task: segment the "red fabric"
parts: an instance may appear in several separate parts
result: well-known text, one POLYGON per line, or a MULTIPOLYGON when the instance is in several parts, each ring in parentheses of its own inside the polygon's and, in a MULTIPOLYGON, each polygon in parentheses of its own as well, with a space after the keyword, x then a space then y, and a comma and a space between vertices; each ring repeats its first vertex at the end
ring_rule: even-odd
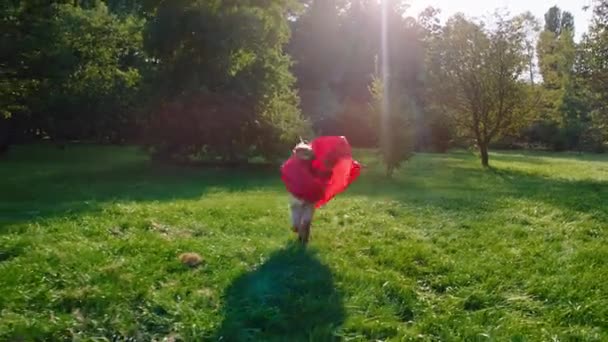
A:
POLYGON ((324 197, 324 190, 327 185, 327 179, 316 177, 309 161, 302 160, 293 156, 284 163, 281 169, 282 179, 285 184, 288 191, 294 196, 300 199, 310 202, 315 203, 324 197))
POLYGON ((360 165, 352 159, 352 150, 345 137, 328 136, 315 139, 311 144, 316 158, 312 162, 298 159, 294 155, 286 161, 281 168, 282 178, 288 191, 298 198, 314 203, 317 208, 322 206, 342 192, 360 176, 360 165), (331 168, 326 167, 333 164, 331 168))

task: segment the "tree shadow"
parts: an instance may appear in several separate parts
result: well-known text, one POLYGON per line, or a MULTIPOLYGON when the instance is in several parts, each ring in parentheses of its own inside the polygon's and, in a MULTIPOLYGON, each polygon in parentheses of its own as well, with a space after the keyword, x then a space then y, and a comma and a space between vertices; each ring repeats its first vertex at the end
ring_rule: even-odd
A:
POLYGON ((608 182, 588 179, 573 180, 560 178, 555 178, 513 169, 491 169, 490 171, 501 181, 504 193, 516 199, 530 199, 551 205, 560 208, 563 212, 580 213, 587 214, 595 220, 608 225, 608 182))
POLYGON ((289 243, 287 246, 271 255, 260 267, 237 278, 227 289, 224 294, 223 320, 213 339, 227 341, 318 341, 338 340, 336 332, 342 324, 345 316, 341 295, 334 287, 331 270, 320 261, 310 249, 303 248, 296 243, 289 243))
MULTIPOLYGON (((493 167, 485 169, 477 165, 475 156, 463 153, 457 154, 452 153, 445 155, 427 155, 417 160, 415 156, 404 169, 392 179, 387 179, 379 168, 368 169, 363 176, 367 181, 354 184, 348 193, 355 195, 393 200, 412 206, 429 207, 456 213, 462 211, 485 213, 491 213, 508 205, 510 199, 535 201, 559 208, 566 214, 579 213, 588 215, 598 222, 608 224, 608 181, 592 179, 569 179, 558 175, 550 176, 508 166, 493 167)), ((527 158, 500 153, 491 156, 497 161, 510 163, 515 161, 530 164, 535 164, 536 154, 527 158)), ((585 160, 603 160, 592 156, 585 160)), ((536 164, 550 164, 546 159, 536 164)))
POLYGON ((531 164, 536 166, 549 164, 551 159, 567 159, 556 156, 549 156, 547 153, 543 154, 539 152, 532 154, 527 154, 522 152, 514 151, 501 151, 492 154, 491 156, 490 165, 494 161, 508 162, 511 163, 522 163, 531 164))
POLYGON ((118 201, 135 201, 139 202, 168 201, 179 199, 196 199, 213 192, 238 192, 265 189, 281 189, 278 174, 278 168, 271 170, 264 168, 234 168, 228 169, 169 165, 156 163, 150 160, 148 156, 134 149, 115 147, 70 147, 65 150, 35 147, 16 147, 0 165, 0 226, 83 213, 97 212, 103 203, 118 201))

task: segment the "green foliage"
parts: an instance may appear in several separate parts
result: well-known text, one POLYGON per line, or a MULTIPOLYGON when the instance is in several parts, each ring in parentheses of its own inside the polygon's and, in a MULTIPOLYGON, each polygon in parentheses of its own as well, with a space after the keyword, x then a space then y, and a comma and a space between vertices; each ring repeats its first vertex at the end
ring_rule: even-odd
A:
POLYGON ((421 109, 416 117, 416 150, 428 150, 436 152, 445 152, 450 148, 456 132, 453 128, 453 124, 443 108, 442 102, 443 92, 435 81, 440 74, 441 66, 441 50, 442 28, 438 16, 441 11, 430 7, 420 13, 417 19, 418 33, 422 55, 423 67, 419 79, 425 80, 419 83, 419 88, 416 93, 419 94, 417 99, 421 109))
MULTIPOLYGON (((304 10, 293 23, 293 38, 289 45, 289 51, 295 61, 293 69, 298 79, 298 85, 302 100, 303 113, 312 120, 317 133, 345 135, 354 145, 372 147, 377 139, 375 128, 369 124, 370 113, 368 103, 373 102, 369 89, 376 66, 375 57, 381 54, 379 41, 382 18, 381 13, 381 3, 374 1, 307 1, 304 10)), ((401 88, 410 90, 410 96, 421 102, 421 95, 411 90, 418 87, 418 75, 423 72, 424 63, 423 59, 424 51, 418 35, 418 26, 413 18, 404 16, 403 1, 391 1, 388 5, 387 21, 389 46, 388 67, 401 88)))
POLYGON ((559 32, 561 25, 561 9, 556 6, 552 6, 547 12, 544 16, 545 22, 545 31, 553 33, 557 35, 559 32))
POLYGON ((379 151, 385 166, 387 176, 392 177, 393 173, 406 161, 412 156, 414 149, 414 110, 415 104, 411 98, 407 96, 407 92, 399 88, 398 84, 389 80, 388 87, 380 78, 375 77, 370 87, 370 92, 373 98, 372 106, 374 115, 374 122, 377 132, 377 136, 379 140, 379 151))
POLYGON ((274 171, 253 171, 197 169, 155 165, 135 149, 74 146, 62 151, 49 147, 16 147, 1 164, 0 181, 0 195, 0 341, 105 340, 172 340, 192 341, 226 339, 279 341, 384 340, 558 340, 607 341, 608 234, 607 155, 512 152, 492 153, 493 170, 481 170, 470 153, 419 154, 387 180, 377 155, 370 151, 356 155, 368 168, 350 190, 317 212, 307 252, 292 247, 295 236, 289 230, 284 186, 274 171), (177 257, 186 251, 201 254, 204 263, 194 269, 181 264, 177 257))
POLYGON ((298 90, 302 106, 302 110, 312 123, 314 131, 321 135, 331 135, 341 112, 346 111, 348 106, 338 96, 332 88, 327 84, 322 84, 319 89, 313 88, 306 89, 302 87, 298 90))
POLYGON ((293 34, 289 46, 289 51, 296 61, 293 67, 294 72, 298 77, 299 86, 303 89, 316 89, 321 90, 340 76, 336 74, 335 66, 346 57, 346 34, 351 33, 341 32, 342 19, 339 15, 339 1, 331 0, 312 1, 292 25, 293 34))
POLYGON ((605 64, 608 57, 608 1, 596 1, 593 13, 593 20, 588 35, 584 41, 583 48, 584 67, 582 71, 583 76, 587 82, 586 85, 590 92, 590 104, 593 109, 591 113, 593 126, 601 132, 602 139, 605 143, 608 142, 608 66, 605 64))
POLYGON ((494 29, 490 30, 480 23, 476 23, 461 16, 452 17, 443 29, 440 39, 435 40, 430 59, 435 69, 431 76, 432 87, 440 93, 438 100, 458 126, 461 135, 475 142, 480 152, 482 165, 488 167, 488 146, 493 140, 511 132, 526 121, 526 94, 525 87, 519 79, 525 68, 526 61, 523 41, 524 31, 517 19, 510 19, 497 15, 494 29))
POLYGON ((539 67, 543 80, 543 106, 540 115, 544 120, 552 120, 562 127, 567 126, 573 111, 578 110, 569 106, 581 101, 580 94, 575 94, 577 85, 575 85, 577 75, 575 73, 575 64, 577 60, 577 49, 574 39, 574 30, 572 17, 567 11, 562 14, 558 7, 552 7, 545 16, 545 29, 539 37, 538 46, 539 67))
POLYGON ((8 81, 6 85, 2 82, 0 98, 3 103, 12 102, 14 106, 6 106, 4 112, 20 112, 19 122, 29 134, 58 139, 83 139, 99 141, 124 139, 133 121, 131 117, 140 82, 140 63, 143 58, 141 32, 144 22, 132 16, 118 17, 110 13, 103 2, 93 1, 79 5, 57 2, 45 4, 37 2, 25 2, 19 6, 5 5, 2 25, 10 28, 4 36, 3 44, 12 44, 12 49, 2 55, 2 63, 6 66, 8 81))
POLYGON ((492 22, 472 22, 478 28, 454 28, 455 19, 442 26, 438 16, 440 9, 427 8, 415 18, 403 0, 380 1, 316 0, 212 1, 192 0, 93 0, 9 1, 0 3, 0 151, 10 143, 36 138, 58 141, 77 140, 108 142, 144 141, 154 151, 172 158, 245 159, 255 155, 273 158, 284 153, 299 135, 311 135, 308 120, 316 134, 346 135, 355 145, 371 147, 379 142, 368 104, 375 101, 369 90, 377 67, 375 57, 381 54, 382 4, 386 4, 387 47, 386 63, 397 97, 406 97, 410 114, 415 134, 415 150, 445 151, 457 140, 475 140, 483 157, 487 155, 485 146, 498 139, 518 140, 515 145, 526 145, 526 137, 514 133, 530 121, 523 114, 534 110, 534 118, 556 126, 567 143, 543 142, 548 146, 578 150, 607 143, 608 131, 606 68, 606 26, 608 14, 606 1, 595 1, 592 26, 579 45, 574 40, 573 15, 553 6, 545 15, 544 32, 532 14, 526 13, 492 22), (462 118, 480 118, 473 125, 462 118), (456 76, 467 68, 468 77, 456 76))
POLYGON ((540 24, 537 18, 530 12, 524 12, 514 18, 514 25, 519 26, 522 30, 523 37, 522 41, 523 45, 525 59, 526 59, 529 76, 529 81, 531 85, 534 85, 536 81, 537 64, 535 60, 536 58, 535 42, 537 41, 540 28, 540 24))
POLYGON ((158 63, 152 79, 155 100, 150 108, 152 115, 146 138, 156 151, 172 157, 183 155, 198 154, 204 157, 232 160, 261 155, 269 157, 281 155, 306 128, 306 124, 300 117, 297 95, 293 89, 294 77, 289 73, 290 59, 281 51, 289 38, 289 30, 284 13, 292 7, 290 1, 275 0, 262 4, 240 1, 232 3, 210 1, 162 2, 146 27, 146 50, 158 63))
POLYGON ((19 23, 16 16, 19 14, 19 6, 10 0, 0 5, 0 34, 0 119, 8 119, 16 113, 24 111, 23 101, 26 96, 27 92, 26 82, 19 79, 18 74, 17 56, 14 50, 18 43, 19 35, 19 23))
POLYGON ((571 13, 566 11, 562 12, 560 8, 556 6, 552 6, 544 15, 545 23, 544 30, 552 33, 557 36, 558 36, 567 31, 574 32, 574 18, 571 13))
MULTIPOLYGON (((538 44, 539 63, 543 80, 543 86, 542 107, 539 114, 546 125, 555 131, 555 135, 536 134, 536 137, 543 136, 540 142, 555 150, 584 150, 599 151, 603 150, 603 137, 601 125, 598 125, 596 113, 601 113, 597 109, 601 104, 594 92, 598 83, 592 76, 594 65, 593 61, 596 57, 599 40, 595 40, 595 53, 593 40, 586 36, 581 44, 574 44, 574 28, 572 16, 567 12, 562 13, 556 8, 551 8, 546 16, 546 30, 541 34, 538 44), (551 22, 556 22, 560 24, 557 30, 550 28, 554 26, 551 22)), ((531 132, 536 129, 531 126, 531 132)), ((593 36, 593 25, 591 31, 593 36)))
POLYGON ((131 113, 135 110, 138 90, 141 80, 140 68, 142 61, 142 21, 133 17, 119 18, 111 14, 102 3, 90 9, 86 9, 65 5, 57 6, 55 15, 50 28, 57 36, 49 48, 47 58, 57 68, 49 70, 50 77, 41 90, 48 98, 43 112, 52 112, 52 116, 45 116, 41 118, 45 132, 56 138, 68 138, 119 141, 133 134, 130 129, 134 123, 131 113))

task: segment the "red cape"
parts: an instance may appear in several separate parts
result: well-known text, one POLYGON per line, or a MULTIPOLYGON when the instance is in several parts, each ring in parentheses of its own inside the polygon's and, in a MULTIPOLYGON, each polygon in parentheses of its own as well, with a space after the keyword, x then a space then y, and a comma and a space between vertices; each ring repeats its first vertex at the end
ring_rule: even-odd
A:
POLYGON ((331 136, 325 136, 313 140, 311 144, 316 158, 311 163, 297 158, 293 156, 284 163, 281 169, 281 177, 288 191, 298 198, 314 203, 317 208, 322 206, 348 188, 350 184, 356 180, 360 174, 360 165, 352 157, 352 149, 345 137, 331 136), (333 161, 333 167, 328 170, 324 163, 329 160, 333 161))

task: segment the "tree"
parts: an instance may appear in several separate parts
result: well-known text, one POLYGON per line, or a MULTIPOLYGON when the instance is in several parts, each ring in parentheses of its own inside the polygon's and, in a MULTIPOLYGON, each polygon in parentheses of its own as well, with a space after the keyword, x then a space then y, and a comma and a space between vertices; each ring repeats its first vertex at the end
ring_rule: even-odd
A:
POLYGON ((303 14, 297 18, 292 25, 292 36, 287 50, 294 58, 293 72, 298 78, 299 87, 306 89, 320 89, 329 85, 340 77, 340 70, 336 67, 344 55, 343 41, 340 36, 339 0, 326 0, 322 1, 312 1, 306 6, 303 14))
POLYGON ((29 111, 26 102, 29 95, 36 84, 33 80, 24 77, 23 70, 28 67, 27 60, 23 54, 23 46, 26 40, 23 28, 24 24, 22 13, 27 6, 21 6, 17 1, 5 1, 0 4, 0 124, 0 155, 6 153, 15 136, 16 121, 26 121, 29 111))
POLYGON ((412 156, 414 149, 414 137, 413 128, 414 122, 412 112, 410 108, 413 106, 412 99, 407 96, 403 89, 399 89, 399 84, 386 78, 384 82, 377 75, 370 86, 370 92, 373 97, 372 107, 374 115, 374 125, 376 128, 379 139, 379 149, 385 168, 387 177, 392 177, 394 171, 400 167, 403 162, 407 160, 412 156))
POLYGON ((537 39, 540 28, 540 24, 537 18, 530 12, 526 12, 514 18, 516 25, 521 26, 524 35, 523 44, 529 77, 530 85, 535 85, 536 74, 535 76, 537 66, 535 62, 535 42, 537 39))
POLYGON ((588 35, 584 38, 582 52, 584 70, 581 71, 582 77, 587 81, 586 86, 590 93, 590 100, 592 109, 591 114, 591 119, 593 127, 599 132, 599 137, 604 143, 608 141, 608 62, 608 21, 608 1, 604 0, 597 0, 593 9, 593 16, 588 35))
POLYGON ((430 7, 428 7, 418 15, 417 21, 420 44, 419 48, 422 52, 424 60, 420 77, 422 90, 420 95, 417 96, 418 102, 421 108, 420 112, 424 114, 418 116, 416 127, 416 150, 429 150, 437 152, 445 152, 449 149, 454 132, 450 120, 441 104, 441 93, 436 91, 435 84, 431 81, 436 79, 440 64, 437 57, 441 55, 439 49, 441 44, 438 43, 441 39, 443 29, 439 19, 440 10, 430 7))
POLYGON ((557 35, 558 35, 561 27, 561 22, 562 16, 560 8, 556 6, 552 6, 545 14, 544 17, 545 21, 545 25, 544 29, 557 35))
POLYGON ((538 56, 540 71, 543 78, 544 98, 544 111, 543 116, 544 120, 551 120, 563 126, 565 122, 564 113, 563 109, 565 104, 564 99, 568 97, 572 98, 573 94, 567 94, 566 92, 574 89, 569 85, 573 76, 573 71, 576 54, 576 45, 574 42, 574 20, 572 15, 568 12, 562 12, 558 7, 554 6, 545 15, 545 31, 542 32, 538 41, 538 56))
POLYGON ((567 31, 574 33, 575 28, 574 23, 574 17, 570 12, 564 11, 562 14, 560 26, 560 34, 567 31))
MULTIPOLYGON (((342 1, 338 0, 309 0, 304 2, 304 12, 296 17, 292 26, 294 31, 292 40, 289 45, 289 51, 295 61, 293 69, 296 76, 304 114, 313 121, 313 126, 317 133, 345 135, 353 145, 370 147, 375 139, 376 132, 369 122, 369 118, 372 114, 367 104, 373 100, 369 91, 375 66, 374 58, 381 53, 379 41, 382 19, 380 2, 373 0, 342 1)), ((418 47, 417 27, 413 18, 405 18, 404 14, 407 7, 403 1, 393 0, 386 3, 388 25, 390 26, 390 38, 391 54, 388 58, 389 68, 397 81, 413 83, 412 79, 419 73, 422 58, 417 55, 424 55, 418 47)))
POLYGON ((307 1, 304 6, 304 10, 292 24, 292 37, 288 46, 288 51, 294 60, 293 71, 297 81, 303 114, 311 120, 315 131, 332 134, 336 129, 337 116, 344 106, 342 100, 337 92, 336 85, 342 77, 342 70, 340 66, 344 58, 344 39, 340 35, 341 20, 339 13, 343 5, 341 1, 333 0, 325 1, 307 1))
POLYGON ((60 140, 79 139, 118 142, 134 135, 134 119, 133 114, 141 81, 140 67, 143 62, 142 47, 142 37, 143 21, 133 17, 119 18, 111 13, 102 2, 89 9, 67 5, 58 5, 55 10, 57 15, 51 20, 50 30, 56 37, 50 46, 45 58, 55 66, 49 68, 49 83, 40 89, 46 97, 46 102, 38 113, 50 113, 53 115, 42 115, 38 118, 45 132, 52 137, 60 140), (83 35, 82 30, 88 33, 83 35))
MULTIPOLYGON (((574 18, 569 12, 561 12, 557 7, 553 7, 546 14, 546 30, 541 33, 538 45, 538 55, 540 68, 543 79, 542 87, 543 99, 543 107, 541 113, 541 118, 547 127, 556 127, 556 134, 544 142, 556 150, 573 149, 580 149, 584 137, 589 131, 590 98, 584 82, 586 66, 585 49, 577 45, 574 41, 574 18)), ((592 145, 590 142, 584 145, 592 145)))
POLYGON ((124 139, 126 134, 133 135, 130 125, 134 123, 131 113, 138 92, 140 64, 143 60, 141 32, 144 23, 134 16, 126 15, 119 18, 110 12, 102 1, 82 1, 73 2, 61 1, 40 2, 36 1, 15 2, 11 1, 1 4, 2 18, 0 22, 3 28, 2 45, 11 46, 0 53, 0 65, 7 76, 6 83, 0 84, 0 101, 13 103, 5 106, 4 116, 10 116, 11 135, 23 137, 32 136, 63 140, 70 139, 84 139, 98 141, 115 141, 124 139))
POLYGON ((147 25, 145 44, 147 52, 157 62, 156 71, 150 81, 154 86, 155 100, 150 108, 152 113, 145 138, 155 153, 171 158, 201 157, 212 161, 245 162, 252 156, 276 157, 283 154, 306 128, 306 123, 301 119, 298 107, 298 98, 293 87, 294 79, 289 70, 291 60, 282 51, 289 38, 289 29, 285 14, 295 5, 287 0, 256 2, 242 0, 229 2, 184 0, 179 2, 162 2, 147 25))
POLYGON ((436 91, 440 93, 443 106, 460 128, 460 133, 474 141, 480 153, 482 166, 489 166, 488 147, 493 140, 507 133, 522 121, 522 100, 525 96, 525 92, 519 79, 525 67, 525 53, 522 42, 524 35, 522 29, 515 21, 498 14, 494 29, 488 29, 481 23, 472 22, 461 15, 457 15, 448 21, 434 51, 438 69, 433 80, 436 91))

